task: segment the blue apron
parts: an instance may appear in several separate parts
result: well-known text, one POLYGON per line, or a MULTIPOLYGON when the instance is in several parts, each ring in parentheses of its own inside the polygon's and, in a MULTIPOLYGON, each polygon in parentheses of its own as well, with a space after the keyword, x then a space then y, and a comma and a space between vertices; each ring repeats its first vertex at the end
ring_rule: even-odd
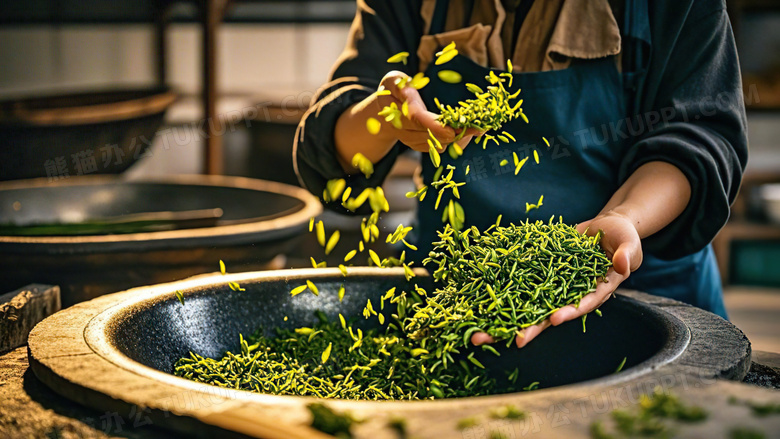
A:
MULTIPOLYGON (((522 88, 523 110, 531 123, 518 118, 503 128, 518 140, 512 144, 489 145, 484 149, 472 142, 457 161, 442 153, 442 167, 451 164, 456 167, 453 180, 467 182, 460 189, 460 202, 465 211, 466 227, 473 225, 484 230, 502 213, 504 224, 521 222, 526 219, 547 221, 554 215, 573 225, 595 217, 618 188, 617 172, 626 143, 620 136, 596 135, 592 127, 603 127, 627 116, 626 90, 641 80, 641 67, 620 73, 613 57, 592 60, 573 60, 570 68, 545 72, 513 73, 512 92, 522 88), (521 158, 531 156, 518 175, 514 175, 513 151, 521 158), (526 214, 526 202, 536 204, 542 194, 544 198, 542 207, 526 214), (540 164, 534 163, 533 150, 539 154, 540 164), (543 143, 543 136, 551 142, 550 147, 543 143), (507 165, 499 166, 506 159, 507 165)), ((621 286, 683 301, 726 317, 719 275, 712 248, 708 247, 698 253, 672 261, 663 261, 645 252, 643 264, 621 286)), ((458 101, 474 97, 465 88, 464 83, 473 83, 484 89, 488 84, 484 78, 490 70, 459 54, 453 60, 438 66, 432 63, 425 73, 432 81, 420 91, 427 108, 435 108, 434 95, 443 104, 457 106, 458 101), (437 73, 442 70, 453 70, 462 74, 463 82, 450 85, 438 79, 437 73)), ((435 190, 418 205, 416 234, 419 250, 413 257, 419 260, 430 251, 432 242, 437 240, 436 231, 443 228, 442 211, 452 195, 448 190, 443 197, 438 211, 434 211, 436 196, 435 190)), ((626 19, 622 30, 623 46, 629 49, 636 43, 638 53, 649 44, 646 0, 626 0, 626 19)), ((431 34, 443 33, 448 1, 438 0, 431 24, 431 34)), ((425 155, 421 172, 426 184, 431 183, 436 170, 425 155)), ((633 64, 642 57, 625 49, 624 67, 633 64)))

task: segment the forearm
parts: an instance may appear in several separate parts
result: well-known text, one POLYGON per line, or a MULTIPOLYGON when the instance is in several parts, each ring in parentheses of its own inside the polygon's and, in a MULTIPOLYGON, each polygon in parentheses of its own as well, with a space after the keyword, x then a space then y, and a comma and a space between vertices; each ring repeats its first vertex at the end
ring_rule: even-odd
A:
POLYGON ((630 220, 638 232, 640 238, 645 238, 657 232, 667 226, 683 212, 690 201, 691 193, 691 186, 684 174, 676 167, 668 163, 660 161, 648 162, 636 170, 617 191, 602 210, 600 215, 620 215, 630 220))
POLYGON ((372 163, 378 162, 391 150, 397 139, 392 132, 392 127, 376 114, 379 110, 375 95, 372 96, 348 108, 338 119, 334 131, 334 139, 336 152, 339 162, 348 174, 353 174, 359 171, 350 164, 355 154, 360 153, 367 157, 372 163), (369 117, 373 117, 381 121, 382 127, 377 135, 370 134, 366 127, 366 123, 369 117))

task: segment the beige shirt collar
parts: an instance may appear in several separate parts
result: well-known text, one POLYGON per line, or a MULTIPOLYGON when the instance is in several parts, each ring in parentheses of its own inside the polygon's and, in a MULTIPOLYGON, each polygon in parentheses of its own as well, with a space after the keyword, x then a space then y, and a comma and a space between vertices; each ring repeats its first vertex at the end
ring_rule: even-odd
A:
MULTIPOLYGON (((620 32, 608 0, 536 0, 522 25, 515 50, 511 57, 515 72, 530 72, 555 70, 567 68, 573 59, 594 59, 619 54, 621 44, 620 32)), ((476 0, 477 5, 470 21, 473 27, 482 24, 479 32, 461 30, 464 20, 461 12, 454 14, 448 11, 446 39, 430 36, 422 42, 418 52, 421 59, 421 70, 425 69, 434 56, 428 53, 438 40, 458 38, 457 45, 471 48, 465 54, 484 66, 503 68, 507 58, 502 41, 502 29, 507 15, 500 0, 476 0)), ((425 24, 426 35, 429 31, 436 0, 423 0, 421 14, 425 24)), ((450 0, 450 11, 462 11, 462 0, 450 0)))

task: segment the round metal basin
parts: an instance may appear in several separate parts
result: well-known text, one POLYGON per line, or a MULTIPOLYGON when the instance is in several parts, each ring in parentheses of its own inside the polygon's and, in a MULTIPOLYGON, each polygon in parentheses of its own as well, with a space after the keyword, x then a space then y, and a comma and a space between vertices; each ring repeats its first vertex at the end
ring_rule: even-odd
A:
POLYGON ((84 173, 107 174, 123 172, 144 156, 147 148, 153 141, 157 130, 163 122, 166 109, 176 100, 176 96, 168 87, 149 87, 140 89, 97 91, 55 95, 0 101, 0 180, 7 180, 46 177, 57 179, 77 175, 80 169, 84 173), (94 158, 97 162, 93 169, 81 169, 73 163, 74 157, 85 159, 94 158))
MULTIPOLYGON (((150 407, 162 426, 188 434, 208 436, 211 415, 258 416, 277 418, 279 422, 302 423, 308 420, 305 406, 315 398, 267 395, 223 389, 172 376, 173 362, 192 351, 212 358, 238 348, 238 336, 262 328, 309 326, 315 321, 314 310, 321 310, 330 317, 360 314, 368 297, 375 301, 390 287, 409 287, 400 269, 352 268, 345 279, 337 269, 284 270, 193 278, 186 281, 141 288, 96 299, 52 316, 34 329, 29 340, 32 367, 38 377, 56 391, 88 406, 123 409, 132 404, 150 407), (291 298, 289 291, 309 279, 316 282, 321 292, 317 297, 305 293, 291 298), (336 292, 343 282, 348 292, 340 304, 336 292), (247 291, 233 292, 226 283, 239 282, 247 291), (186 302, 180 305, 173 292, 183 290, 186 302)), ((750 344, 738 329, 715 315, 681 303, 641 293, 624 291, 602 306, 603 317, 590 316, 585 333, 579 319, 548 330, 522 350, 504 348, 499 361, 487 361, 492 372, 519 366, 522 384, 539 381, 541 390, 479 397, 407 402, 329 401, 336 409, 371 415, 371 420, 358 428, 367 437, 382 437, 383 423, 397 415, 420 421, 415 429, 420 437, 459 437, 457 419, 475 411, 510 403, 523 408, 548 404, 611 387, 641 383, 650 390, 671 376, 695 376, 698 381, 717 378, 742 379, 749 368, 750 344), (614 373, 624 357, 627 361, 622 372, 614 373)), ((420 269, 412 281, 429 287, 430 278, 420 269)))
POLYGON ((0 277, 4 291, 35 282, 60 285, 64 307, 99 295, 138 286, 183 279, 196 274, 215 271, 220 258, 232 269, 243 271, 265 269, 274 257, 288 252, 305 230, 308 219, 321 213, 321 204, 305 190, 274 182, 233 177, 194 175, 132 181, 110 176, 75 177, 52 183, 42 179, 0 183, 0 222, 22 226, 43 223, 73 222, 131 214, 167 211, 177 212, 222 209, 224 215, 213 225, 208 227, 134 233, 75 236, 0 236, 0 277))

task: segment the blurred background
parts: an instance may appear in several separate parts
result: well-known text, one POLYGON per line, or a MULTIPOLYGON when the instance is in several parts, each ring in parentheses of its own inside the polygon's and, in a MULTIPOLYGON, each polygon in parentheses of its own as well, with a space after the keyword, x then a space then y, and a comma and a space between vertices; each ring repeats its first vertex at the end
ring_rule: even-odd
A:
MULTIPOLYGON (((135 178, 187 174, 217 174, 258 178, 298 185, 292 167, 291 152, 295 128, 316 89, 326 81, 331 67, 343 48, 355 8, 354 1, 243 1, 207 0, 188 2, 153 0, 30 0, 0 3, 0 119, 5 138, 48 145, 52 140, 15 125, 13 121, 56 125, 85 123, 69 135, 90 137, 94 146, 80 146, 75 152, 33 151, 29 157, 3 146, 0 180, 38 176, 53 182, 116 168, 135 178), (124 116, 140 121, 121 136, 105 137, 84 134, 106 117, 117 122, 124 116), (53 95, 77 93, 68 97, 54 99, 53 95)), ((756 349, 780 353, 780 185, 780 127, 780 0, 729 0, 729 8, 740 54, 749 124, 750 158, 741 193, 734 207, 732 219, 714 242, 725 284, 727 304, 732 320, 748 334, 756 349)), ((411 184, 412 160, 400 164, 395 173, 401 195, 411 184)), ((303 250, 286 265, 307 265, 303 250)), ((53 132, 60 139, 67 134, 53 132)))

